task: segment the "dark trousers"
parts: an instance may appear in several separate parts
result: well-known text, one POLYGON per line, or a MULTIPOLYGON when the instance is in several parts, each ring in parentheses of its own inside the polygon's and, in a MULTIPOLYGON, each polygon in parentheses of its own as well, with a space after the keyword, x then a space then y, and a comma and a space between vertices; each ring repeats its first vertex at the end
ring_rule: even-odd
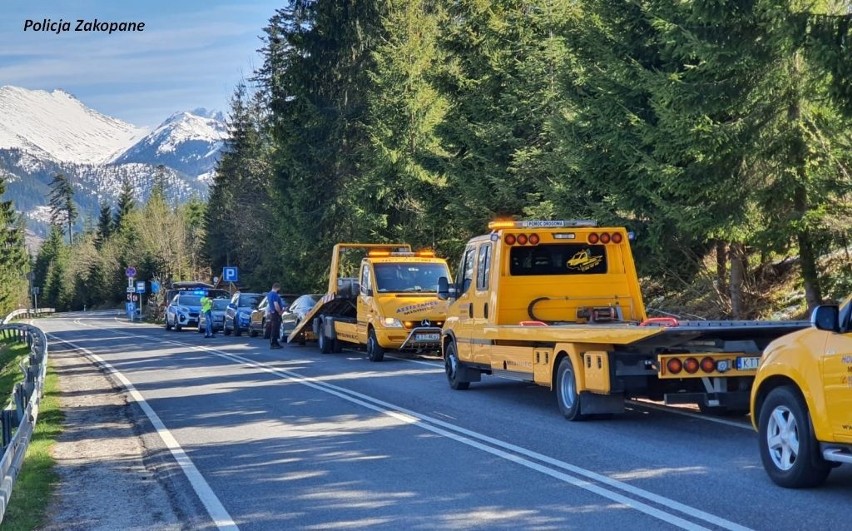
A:
POLYGON ((267 322, 269 327, 270 346, 275 346, 279 345, 279 337, 281 321, 281 316, 277 313, 273 313, 268 315, 267 322))

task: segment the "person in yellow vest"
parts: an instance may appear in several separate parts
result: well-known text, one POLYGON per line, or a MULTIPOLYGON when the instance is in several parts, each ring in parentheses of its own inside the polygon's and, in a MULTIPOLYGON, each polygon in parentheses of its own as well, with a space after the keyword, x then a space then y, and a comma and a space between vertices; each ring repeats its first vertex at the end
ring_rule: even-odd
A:
POLYGON ((209 338, 216 337, 213 328, 213 321, 212 308, 213 302, 208 293, 206 294, 200 299, 201 305, 201 310, 205 317, 206 328, 205 331, 205 338, 209 338))

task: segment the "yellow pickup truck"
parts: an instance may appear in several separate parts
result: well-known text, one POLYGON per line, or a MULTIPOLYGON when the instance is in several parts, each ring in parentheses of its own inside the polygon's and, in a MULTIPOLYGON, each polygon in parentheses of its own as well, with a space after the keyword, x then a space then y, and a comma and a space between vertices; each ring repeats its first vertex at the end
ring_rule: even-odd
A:
POLYGON ((759 433, 759 445, 762 462, 770 478, 778 485, 790 488, 814 487, 822 483, 833 468, 843 463, 852 463, 852 304, 849 298, 843 306, 827 305, 817 307, 812 314, 811 327, 777 339, 768 346, 756 375, 751 398, 752 422, 759 433))

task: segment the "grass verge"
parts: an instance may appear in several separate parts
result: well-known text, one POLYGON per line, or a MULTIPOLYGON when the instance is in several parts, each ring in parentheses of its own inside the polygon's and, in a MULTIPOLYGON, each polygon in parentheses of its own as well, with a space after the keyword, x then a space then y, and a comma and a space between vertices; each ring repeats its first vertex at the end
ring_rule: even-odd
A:
MULTIPOLYGON (((62 413, 59 407, 59 396, 58 377, 53 369, 49 365, 44 391, 34 432, 21 470, 16 480, 10 501, 5 513, 1 528, 5 530, 33 530, 44 524, 48 505, 57 481, 57 475, 54 469, 55 462, 51 455, 51 449, 61 431, 62 413)), ((9 349, 9 344, 0 344, 0 360, 3 364, 3 370, 0 374, 0 392, 11 392, 15 381, 21 381, 21 373, 16 359, 29 353, 25 343, 21 349, 17 343, 9 349), (6 380, 6 370, 11 367, 10 380, 6 380)))

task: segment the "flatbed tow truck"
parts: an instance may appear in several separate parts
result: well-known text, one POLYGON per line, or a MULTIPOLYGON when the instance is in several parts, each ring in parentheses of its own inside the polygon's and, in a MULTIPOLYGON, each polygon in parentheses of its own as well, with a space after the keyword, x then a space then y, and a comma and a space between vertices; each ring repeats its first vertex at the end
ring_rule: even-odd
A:
POLYGON ((300 342, 316 337, 321 353, 340 352, 344 344, 365 348, 370 361, 382 361, 386 350, 425 352, 439 352, 441 328, 446 317, 446 302, 439 299, 436 293, 438 278, 449 276, 449 270, 446 261, 436 257, 432 251, 412 251, 409 244, 377 244, 341 243, 334 246, 331 262, 328 291, 288 336, 287 342, 300 342), (340 277, 340 271, 345 251, 359 251, 365 255, 360 263, 358 277, 340 277))
POLYGON ((487 374, 527 381, 555 390, 559 409, 568 420, 579 420, 589 415, 622 413, 627 398, 646 398, 672 404, 697 404, 704 412, 748 412, 751 387, 765 347, 773 339, 809 326, 808 321, 682 321, 672 318, 647 318, 629 242, 632 237, 624 227, 599 227, 591 220, 491 222, 489 233, 470 240, 463 253, 453 282, 448 278, 439 279, 439 296, 450 300, 441 342, 447 380, 453 389, 464 390, 487 374))

